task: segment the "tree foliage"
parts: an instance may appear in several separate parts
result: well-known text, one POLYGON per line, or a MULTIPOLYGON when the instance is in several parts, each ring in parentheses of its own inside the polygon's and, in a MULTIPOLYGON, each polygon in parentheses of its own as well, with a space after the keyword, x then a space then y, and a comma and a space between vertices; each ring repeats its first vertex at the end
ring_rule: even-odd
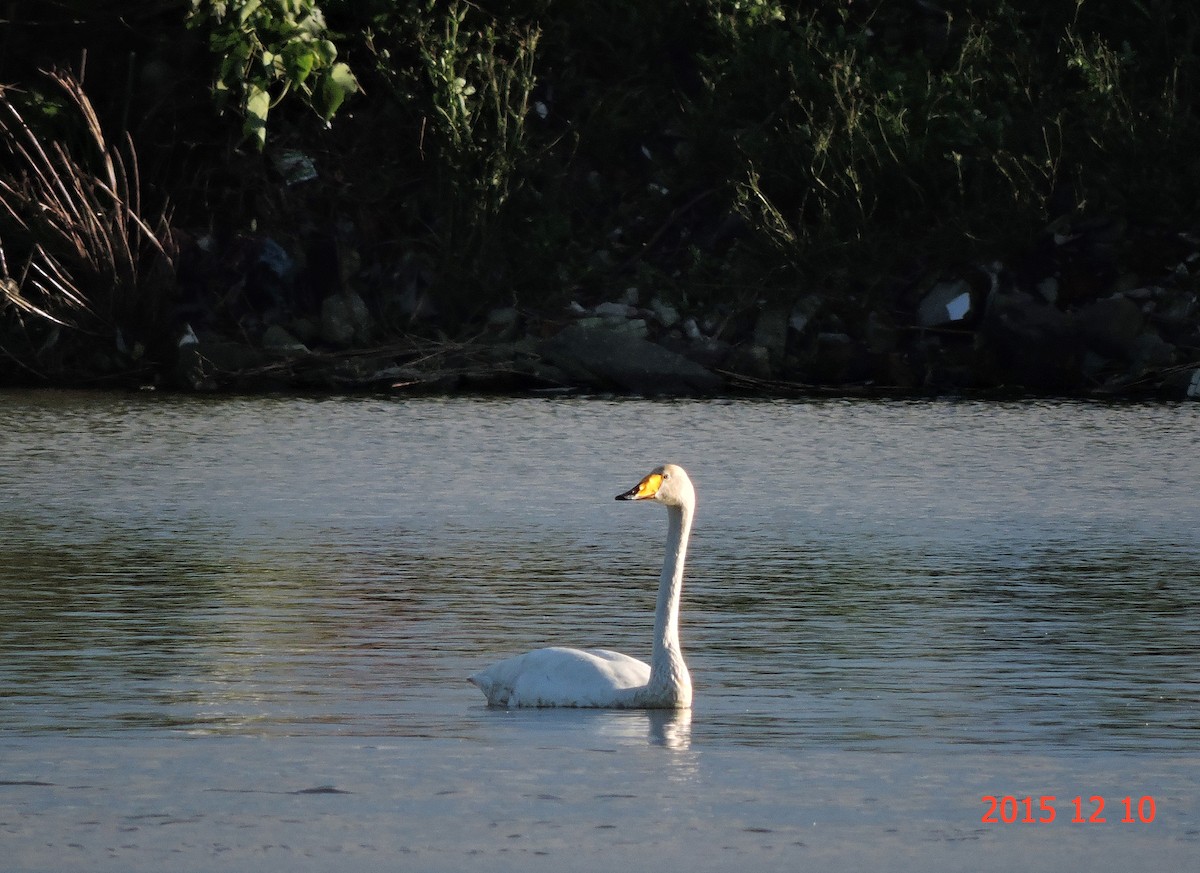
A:
POLYGON ((243 134, 260 149, 265 146, 270 109, 292 93, 329 123, 347 97, 358 90, 358 83, 348 64, 337 61, 338 50, 316 0, 191 0, 191 11, 187 17, 187 26, 207 31, 210 49, 218 60, 213 92, 221 106, 232 98, 244 118, 243 134))
POLYGON ((359 280, 383 309, 391 276, 426 287, 444 314, 464 320, 499 302, 548 307, 636 285, 695 304, 735 306, 761 299, 791 300, 801 288, 820 286, 832 294, 886 288, 896 277, 960 260, 1016 252, 1055 222, 1094 214, 1189 226, 1200 191, 1197 163, 1200 7, 1183 0, 1041 4, 1012 0, 946 3, 838 0, 803 5, 779 0, 522 0, 501 5, 449 0, 15 0, 1 34, 0 79, 14 86, 12 99, 45 119, 61 97, 45 90, 36 69, 75 68, 108 129, 132 133, 151 185, 169 194, 183 226, 271 234, 291 247, 320 236, 354 250, 359 280), (281 184, 270 158, 286 149, 311 157, 319 178, 305 187, 281 184))

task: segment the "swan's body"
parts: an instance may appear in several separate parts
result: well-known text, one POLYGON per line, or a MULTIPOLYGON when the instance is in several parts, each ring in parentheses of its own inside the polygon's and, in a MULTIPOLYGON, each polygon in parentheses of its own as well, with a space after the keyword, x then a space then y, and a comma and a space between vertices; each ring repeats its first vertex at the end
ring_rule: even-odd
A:
POLYGON ((470 677, 470 681, 484 692, 489 705, 515 707, 679 708, 689 708, 692 695, 690 677, 679 646, 678 617, 686 550, 695 504, 694 488, 683 469, 670 463, 651 472, 633 489, 617 496, 617 500, 651 500, 665 505, 668 511, 668 535, 656 609, 653 650, 650 664, 607 650, 585 650, 557 647, 539 649, 498 662, 470 677))

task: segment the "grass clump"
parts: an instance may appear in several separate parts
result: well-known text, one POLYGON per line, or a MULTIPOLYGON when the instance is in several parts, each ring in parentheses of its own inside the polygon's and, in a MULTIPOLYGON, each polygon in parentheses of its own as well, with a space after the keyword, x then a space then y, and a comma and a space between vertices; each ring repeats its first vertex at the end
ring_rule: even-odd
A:
POLYGON ((149 339, 159 337, 163 314, 170 302, 175 253, 167 208, 150 215, 144 212, 136 152, 128 135, 118 144, 109 144, 98 118, 80 83, 69 74, 49 73, 49 78, 62 95, 62 102, 44 104, 39 118, 28 119, 37 106, 10 90, 0 91, 0 138, 9 158, 0 174, 0 290, 6 341, 24 340, 25 350, 4 349, 13 359, 34 362, 53 354, 64 327, 129 352, 149 339), (55 124, 61 112, 73 120, 61 129, 55 124), (76 140, 60 138, 63 129, 80 134, 76 140))

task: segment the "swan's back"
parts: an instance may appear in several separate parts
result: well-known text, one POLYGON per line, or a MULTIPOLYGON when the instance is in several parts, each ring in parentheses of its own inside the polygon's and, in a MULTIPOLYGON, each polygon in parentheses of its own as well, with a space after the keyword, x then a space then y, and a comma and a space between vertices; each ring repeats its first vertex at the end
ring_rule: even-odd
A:
POLYGON ((650 666, 636 659, 613 651, 550 647, 536 650, 498 662, 470 677, 469 681, 481 689, 491 706, 524 707, 609 707, 630 705, 628 690, 646 686, 650 676, 650 666))

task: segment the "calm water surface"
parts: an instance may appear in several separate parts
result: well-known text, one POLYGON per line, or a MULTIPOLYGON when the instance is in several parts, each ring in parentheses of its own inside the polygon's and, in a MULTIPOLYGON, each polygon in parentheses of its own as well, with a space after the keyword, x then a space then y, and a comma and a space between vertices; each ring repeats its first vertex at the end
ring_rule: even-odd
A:
POLYGON ((674 402, 583 400, 217 399, 23 392, 0 396, 0 831, 9 870, 597 870, 651 864, 660 869, 1114 870, 1192 864, 1200 853, 1200 406, 941 402, 674 402), (666 519, 657 507, 615 503, 611 498, 665 459, 688 467, 700 500, 686 581, 682 635, 697 691, 691 714, 490 711, 463 677, 500 657, 548 643, 608 647, 646 658, 666 519), (1053 823, 982 823, 984 795, 1055 796, 1053 823), (1071 823, 1078 795, 1086 818, 1104 797, 1104 822, 1071 823), (1135 820, 1143 797, 1154 797, 1153 822, 1135 820))

